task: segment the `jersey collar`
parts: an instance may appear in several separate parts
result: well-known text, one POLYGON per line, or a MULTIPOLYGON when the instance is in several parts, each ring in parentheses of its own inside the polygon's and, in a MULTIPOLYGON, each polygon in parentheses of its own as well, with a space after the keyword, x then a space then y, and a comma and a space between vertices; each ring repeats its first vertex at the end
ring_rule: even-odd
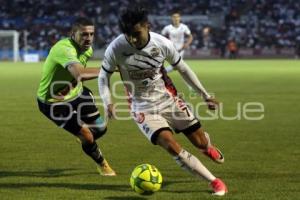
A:
POLYGON ((71 38, 69 38, 69 39, 77 51, 77 53, 78 51, 80 55, 81 54, 85 52, 86 51, 81 50, 80 46, 71 38))

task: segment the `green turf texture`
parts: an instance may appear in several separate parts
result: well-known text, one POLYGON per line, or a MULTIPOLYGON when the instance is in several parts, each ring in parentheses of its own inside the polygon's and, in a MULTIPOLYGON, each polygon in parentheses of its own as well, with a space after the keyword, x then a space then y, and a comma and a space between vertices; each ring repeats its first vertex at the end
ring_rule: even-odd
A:
MULTIPOLYGON (((75 138, 63 130, 58 128, 38 111, 36 103, 36 92, 41 74, 41 63, 35 64, 0 62, 0 84, 1 88, 0 113, 0 199, 73 199, 130 200, 168 200, 191 200, 220 199, 211 195, 207 182, 192 176, 179 168, 168 154, 159 147, 151 144, 140 132, 132 120, 122 121, 110 121, 107 134, 98 141, 104 154, 118 174, 118 177, 102 177, 98 175, 93 161, 85 156, 75 138), (138 164, 149 163, 155 165, 163 175, 163 185, 160 191, 150 196, 141 196, 133 192, 130 187, 129 182, 131 172, 138 164)), ((299 126, 300 98, 300 62, 296 60, 275 60, 197 61, 187 61, 209 91, 214 93, 219 101, 223 102, 225 116, 233 116, 237 111, 237 104, 243 105, 248 102, 260 102, 265 106, 264 119, 257 121, 250 121, 243 118, 239 120, 206 120, 202 121, 203 126, 210 134, 213 141, 225 154, 225 163, 221 165, 215 164, 200 153, 189 143, 183 135, 175 135, 176 139, 182 144, 184 148, 196 155, 215 175, 222 178, 228 184, 229 194, 221 199, 239 200, 295 200, 300 198, 300 130, 299 126)), ((178 89, 188 95, 188 90, 177 72, 170 73, 178 89)), ((93 80, 86 83, 97 95, 97 82, 93 80)), ((191 100, 187 97, 186 100, 194 104, 201 102, 200 98, 191 100)), ((90 62, 88 66, 99 66, 100 62, 90 62)), ((117 73, 113 77, 113 81, 120 80, 117 73)), ((119 94, 123 95, 123 89, 119 87, 119 94)), ((202 107, 201 113, 205 115, 206 110, 202 107)), ((125 100, 115 100, 115 102, 125 102, 125 100)))

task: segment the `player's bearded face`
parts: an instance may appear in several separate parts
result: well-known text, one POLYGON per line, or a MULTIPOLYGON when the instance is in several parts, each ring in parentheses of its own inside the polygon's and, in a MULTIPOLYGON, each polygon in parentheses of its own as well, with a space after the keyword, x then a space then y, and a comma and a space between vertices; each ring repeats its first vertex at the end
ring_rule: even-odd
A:
POLYGON ((82 50, 88 50, 91 46, 93 42, 94 36, 94 26, 82 26, 78 28, 78 29, 74 34, 73 39, 79 46, 82 50))
POLYGON ((147 23, 139 23, 137 24, 136 24, 130 34, 125 34, 127 39, 132 46, 139 49, 140 48, 144 47, 147 43, 149 38, 149 24, 147 23))

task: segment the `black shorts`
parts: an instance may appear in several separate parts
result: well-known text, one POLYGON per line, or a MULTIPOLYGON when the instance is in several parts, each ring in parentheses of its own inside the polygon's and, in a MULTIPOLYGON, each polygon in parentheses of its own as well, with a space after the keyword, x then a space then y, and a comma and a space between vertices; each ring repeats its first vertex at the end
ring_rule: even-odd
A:
POLYGON ((63 128, 73 134, 78 135, 81 128, 83 124, 91 124, 100 116, 99 111, 95 104, 92 92, 88 88, 84 87, 81 95, 75 99, 71 101, 64 102, 50 103, 45 103, 38 99, 38 103, 39 109, 46 117, 52 121, 58 126, 63 128))

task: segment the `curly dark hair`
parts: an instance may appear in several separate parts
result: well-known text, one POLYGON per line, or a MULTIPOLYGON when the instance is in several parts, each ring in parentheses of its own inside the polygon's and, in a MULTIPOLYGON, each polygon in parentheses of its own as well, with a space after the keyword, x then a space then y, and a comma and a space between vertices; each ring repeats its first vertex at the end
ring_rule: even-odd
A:
POLYGON ((120 16, 119 17, 119 27, 122 32, 126 34, 130 34, 136 24, 148 22, 148 11, 142 6, 138 6, 140 5, 129 8, 128 8, 121 12, 120 16))

